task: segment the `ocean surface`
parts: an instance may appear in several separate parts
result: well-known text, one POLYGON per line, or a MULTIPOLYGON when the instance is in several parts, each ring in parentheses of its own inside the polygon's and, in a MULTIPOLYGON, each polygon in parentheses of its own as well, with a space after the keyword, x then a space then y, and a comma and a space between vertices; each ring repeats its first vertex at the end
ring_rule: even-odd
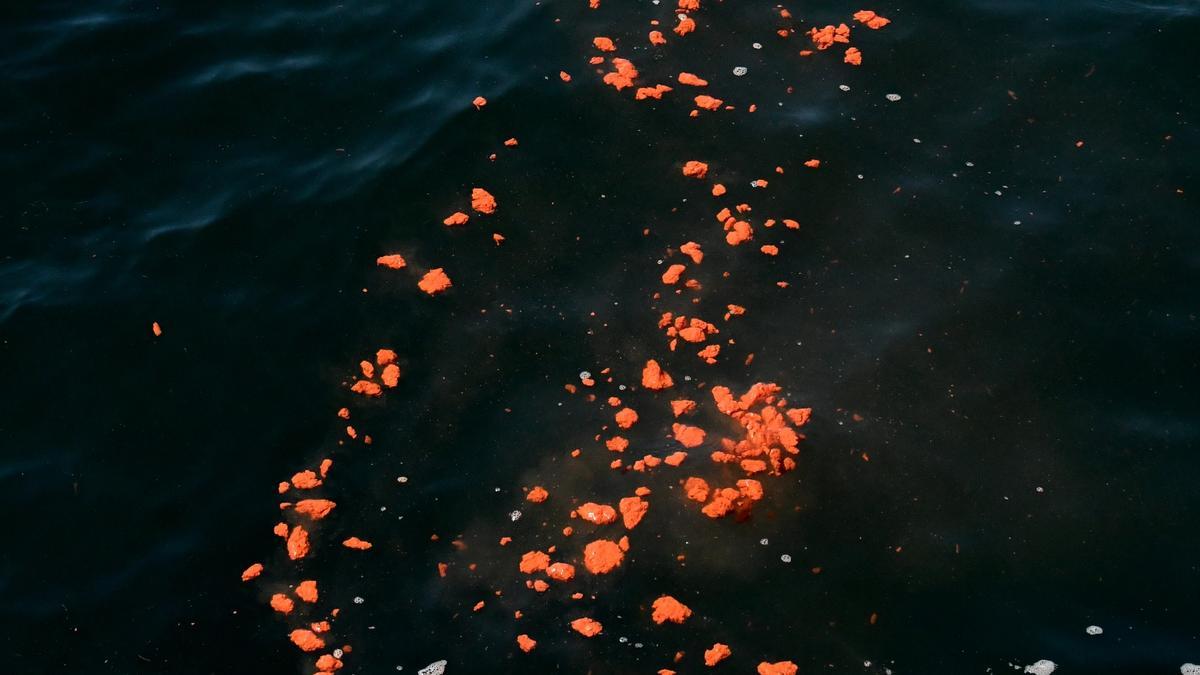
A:
POLYGON ((339 607, 329 645, 348 646, 342 674, 411 672, 445 658, 448 673, 701 673, 700 652, 720 640, 735 653, 711 672, 753 672, 759 661, 793 660, 802 673, 1013 673, 1046 658, 1068 673, 1173 673, 1200 659, 1200 156, 1197 1, 905 0, 865 6, 893 20, 878 32, 852 24, 864 64, 853 68, 832 51, 801 58, 809 27, 849 22, 857 3, 789 4, 790 22, 769 2, 703 0, 693 35, 674 36, 674 6, 641 0, 535 0, 160 3, 107 0, 7 2, 0 12, 0 347, 0 505, 7 524, 0 550, 0 637, 8 673, 314 673, 313 658, 287 641, 296 621, 270 610, 268 597, 304 577, 320 580, 322 613, 339 607), (665 499, 687 472, 647 474, 652 507, 619 574, 580 577, 581 602, 526 590, 515 559, 562 528, 572 499, 616 502, 636 485, 602 464, 571 463, 571 448, 608 463, 596 441, 612 413, 564 389, 586 371, 635 385, 648 357, 738 390, 769 380, 813 412, 796 471, 766 480, 769 495, 744 522, 674 514, 665 499), (738 342, 714 366, 670 353, 656 323, 672 293, 660 281, 669 247, 705 236, 705 294, 750 310, 720 329, 738 342), (323 496, 338 502, 313 556, 294 564, 270 530, 281 518, 276 484, 330 456, 335 461, 323 496), (799 232, 772 231, 779 256, 726 248, 707 187, 678 173, 688 159, 705 159, 733 198, 803 221, 799 232), (676 86, 659 102, 602 84, 592 37, 609 35, 650 81, 676 86), (378 401, 348 393, 362 360, 384 346, 399 353, 404 379, 378 401), (687 115, 694 91, 665 78, 696 72, 738 110, 687 115), (452 229, 441 224, 481 184, 498 197, 499 211, 452 229), (684 626, 654 626, 646 608, 660 593, 672 593, 696 612, 684 626), (416 289, 418 273, 437 266, 451 274, 453 289, 433 298, 416 289), (606 629, 590 641, 566 628, 584 604, 606 629), (526 503, 522 489, 539 483, 552 494, 546 505, 526 503), (347 551, 335 543, 352 534, 373 541, 372 551, 347 551), (385 270, 375 259, 401 252, 413 270, 385 270), (339 407, 373 443, 348 440, 339 407), (239 573, 254 561, 267 566, 263 578, 243 584, 239 573), (654 49, 645 38, 655 18, 670 44, 654 49), (517 650, 518 632, 539 638, 535 652, 517 650))

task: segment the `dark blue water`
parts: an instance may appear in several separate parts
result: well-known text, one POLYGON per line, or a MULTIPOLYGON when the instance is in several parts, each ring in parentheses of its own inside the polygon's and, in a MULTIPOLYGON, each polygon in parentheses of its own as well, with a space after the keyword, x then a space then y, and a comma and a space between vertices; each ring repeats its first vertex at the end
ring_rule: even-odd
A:
MULTIPOLYGON (((330 455, 336 462, 328 496, 340 504, 327 540, 358 533, 377 542, 370 556, 323 549, 300 570, 321 580, 323 603, 342 608, 334 644, 353 644, 344 673, 410 672, 445 657, 453 672, 657 672, 681 649, 693 660, 718 638, 735 646, 725 671, 751 672, 760 659, 793 659, 803 672, 990 673, 1052 659, 1063 673, 1171 673, 1200 658, 1200 408, 1200 231, 1195 44, 1200 32, 1197 2, 902 2, 872 7, 895 22, 880 32, 857 31, 865 65, 797 57, 804 38, 778 39, 779 15, 768 2, 704 2, 697 32, 657 53, 644 46, 650 18, 672 25, 671 6, 606 0, 597 12, 583 2, 217 3, 190 5, 87 1, 7 4, 1 11, 0 226, 0 498, 8 525, 0 559, 0 616, 9 670, 22 673, 311 673, 312 663, 285 640, 291 626, 264 605, 286 575, 242 585, 237 574, 253 560, 283 570, 274 484, 330 455), (772 261, 705 247, 735 282, 720 299, 752 307, 736 335, 756 360, 723 362, 704 374, 738 386, 771 379, 816 411, 800 465, 749 524, 647 519, 626 576, 580 582, 607 631, 589 642, 563 630, 564 606, 520 592, 495 538, 521 532, 506 517, 534 481, 558 494, 616 496, 616 477, 567 467, 564 452, 589 442, 607 417, 562 389, 582 370, 632 371, 663 350, 654 301, 661 251, 713 228, 709 197, 677 176, 679 161, 707 157, 733 191, 762 176, 773 182, 757 203, 804 216, 805 226, 772 261), (760 110, 689 118, 684 102, 637 103, 605 86, 586 64, 593 35, 616 37, 650 83, 684 70, 705 74, 728 100, 760 110), (385 404, 356 407, 354 420, 376 443, 349 448, 336 416, 358 360, 384 345, 402 354, 406 379, 385 404), (429 299, 372 263, 397 250, 420 268, 446 266, 455 291, 429 299), (478 184, 501 197, 497 216, 453 231, 439 223, 478 184), (648 625, 637 607, 669 590, 699 615, 675 632, 648 625), (466 581, 437 579, 437 561, 480 564, 466 581), (542 642, 529 656, 516 651, 512 636, 527 630, 542 642), (803 174, 807 157, 824 158, 821 172, 803 174), (469 610, 496 589, 491 612, 469 610)), ((846 21, 859 5, 789 7, 801 27, 846 21)))

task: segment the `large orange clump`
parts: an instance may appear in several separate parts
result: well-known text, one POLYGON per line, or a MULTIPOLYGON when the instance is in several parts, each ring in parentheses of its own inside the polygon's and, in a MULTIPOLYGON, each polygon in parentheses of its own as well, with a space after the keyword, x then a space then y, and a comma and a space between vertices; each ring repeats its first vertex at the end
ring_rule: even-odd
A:
POLYGON ((532 651, 537 646, 537 641, 525 634, 517 635, 517 642, 519 647, 522 651, 527 653, 532 651))
POLYGON ((495 212, 497 207, 497 202, 493 195, 483 188, 476 187, 472 189, 471 202, 472 208, 479 213, 487 214, 491 214, 495 212))
POLYGON ((729 657, 732 653, 728 645, 719 642, 714 644, 710 649, 705 650, 704 655, 705 665, 711 667, 716 665, 720 662, 729 657))
POLYGON ((387 267, 391 269, 400 269, 405 267, 407 263, 401 255, 397 254, 390 254, 388 255, 379 256, 376 261, 377 265, 387 267))
POLYGON ((287 596, 281 593, 272 594, 270 601, 270 605, 275 611, 286 615, 291 613, 294 608, 294 601, 287 596))
POLYGON ((541 551, 527 551, 522 557, 519 563, 519 569, 522 573, 531 574, 547 569, 550 563, 549 555, 541 551))
POLYGON ((389 388, 395 388, 398 384, 400 373, 400 367, 393 363, 388 363, 383 369, 381 373, 381 379, 385 386, 389 388))
POLYGON ((617 424, 620 428, 627 429, 633 426, 638 420, 638 416, 637 412, 630 408, 626 407, 617 412, 614 417, 617 424))
POLYGON ((682 37, 696 29, 696 24, 693 19, 686 17, 681 17, 679 22, 673 30, 678 35, 682 37))
POLYGON ((308 553, 310 548, 308 533, 302 526, 298 525, 291 529, 287 541, 286 548, 290 559, 295 560, 305 557, 308 553))
POLYGON ((682 170, 683 175, 689 177, 693 177, 698 179, 702 179, 706 177, 708 170, 708 164, 695 160, 691 160, 686 162, 682 170))
POLYGON ((677 283, 686 269, 686 266, 681 264, 673 264, 668 267, 667 271, 663 273, 661 279, 664 284, 672 285, 677 283))
POLYGON ((679 72, 678 79, 679 83, 684 85, 702 87, 708 85, 709 82, 691 73, 685 72, 679 72))
POLYGON ((382 395, 382 387, 376 383, 366 380, 360 380, 355 382, 351 387, 351 391, 369 397, 377 397, 382 395))
POLYGON ((690 257, 695 264, 700 264, 703 259, 703 252, 699 244, 690 241, 680 246, 680 252, 690 257))
POLYGON ((569 563, 557 562, 550 565, 546 568, 546 575, 550 578, 561 582, 569 581, 575 577, 575 567, 569 563))
POLYGON ((443 220, 443 224, 447 226, 454 226, 466 224, 469 220, 468 214, 459 211, 452 214, 443 220))
POLYGON ((682 415, 687 414, 695 410, 696 406, 696 402, 691 400, 683 399, 671 401, 673 416, 678 417, 682 415))
POLYGON ((602 632, 603 628, 601 623, 589 618, 579 618, 571 622, 571 628, 582 635, 590 638, 602 632))
POLYGON ((548 498, 549 494, 542 486, 536 486, 529 491, 529 492, 526 496, 526 500, 533 503, 542 503, 548 498))
POLYGON ((317 478, 317 474, 310 470, 304 470, 293 475, 291 481, 292 485, 298 489, 312 489, 322 485, 322 481, 317 478))
POLYGON ((324 648, 325 642, 312 631, 307 629, 297 629, 292 631, 289 635, 290 640, 298 647, 305 652, 312 652, 324 648))
POLYGON ((659 390, 669 388, 673 385, 673 381, 670 375, 661 369, 660 365, 655 360, 651 359, 647 361, 643 370, 642 379, 642 386, 648 389, 659 390))
POLYGON ((612 40, 607 37, 595 37, 593 40, 593 44, 598 51, 611 52, 617 50, 612 40))
POLYGON ((673 90, 668 85, 659 84, 652 87, 644 87, 638 88, 635 94, 636 100, 643 100, 649 98, 661 100, 663 93, 673 90))
POLYGON ((701 445, 704 441, 706 433, 703 429, 678 423, 674 423, 672 427, 675 439, 687 448, 692 448, 701 445))
POLYGON ((418 283, 418 287, 429 295, 433 295, 442 292, 451 287, 451 283, 450 279, 445 273, 443 268, 435 268, 427 272, 418 283))
POLYGON ((357 550, 369 550, 373 545, 369 542, 355 536, 351 536, 342 542, 344 547, 357 550))
POLYGON ((600 539, 587 544, 584 551, 584 567, 594 574, 602 574, 610 572, 621 564, 624 554, 621 547, 616 543, 609 540, 600 539))
POLYGON ((656 624, 662 624, 668 621, 678 624, 682 624, 685 620, 691 616, 692 612, 688 607, 671 596, 667 595, 663 595, 654 601, 652 605, 653 610, 652 619, 656 624))
POLYGON ((297 502, 294 506, 296 512, 309 517, 315 520, 319 520, 325 517, 336 507, 336 503, 332 501, 324 499, 305 499, 297 502))
POLYGON ((612 72, 606 73, 602 79, 604 83, 614 87, 619 91, 625 88, 633 87, 633 80, 637 78, 639 74, 638 71, 629 60, 622 58, 613 58, 612 63, 616 70, 612 72))
POLYGON ((250 581, 260 576, 264 569, 264 566, 260 563, 254 563, 244 570, 241 576, 242 581, 250 581))
POLYGON ((796 675, 798 668, 795 664, 789 661, 782 661, 774 663, 762 662, 758 665, 757 670, 758 675, 796 675))
POLYGON ((853 14, 854 19, 872 29, 878 30, 887 25, 892 21, 870 10, 861 10, 853 14))
POLYGON ((633 529, 642 520, 648 509, 649 503, 637 496, 620 499, 619 508, 622 514, 624 526, 628 529, 633 529))
POLYGON ((648 38, 650 43, 653 45, 662 45, 667 43, 667 42, 661 31, 655 30, 650 32, 648 38))
POLYGON ((616 511, 612 506, 599 504, 591 502, 587 502, 576 509, 575 512, 581 519, 600 525, 605 525, 616 521, 616 511))
POLYGON ((819 29, 813 28, 808 32, 811 38, 818 50, 825 50, 832 46, 836 42, 849 43, 850 28, 843 23, 835 27, 831 24, 819 29))
POLYGON ((846 50, 844 57, 844 62, 856 66, 860 66, 862 62, 862 56, 860 50, 855 47, 851 47, 846 50))
POLYGON ((710 111, 719 109, 724 102, 723 100, 706 95, 699 95, 694 98, 696 106, 710 111))
POLYGON ((328 674, 341 669, 344 665, 342 661, 330 654, 324 654, 317 659, 316 666, 320 673, 328 674))
POLYGON ((702 503, 708 501, 709 491, 709 487, 707 483, 704 479, 697 477, 690 477, 685 480, 684 487, 685 493, 688 499, 702 503))
POLYGON ((309 603, 313 603, 317 602, 319 596, 317 584, 316 580, 306 580, 298 584, 295 590, 295 595, 302 600, 309 603))

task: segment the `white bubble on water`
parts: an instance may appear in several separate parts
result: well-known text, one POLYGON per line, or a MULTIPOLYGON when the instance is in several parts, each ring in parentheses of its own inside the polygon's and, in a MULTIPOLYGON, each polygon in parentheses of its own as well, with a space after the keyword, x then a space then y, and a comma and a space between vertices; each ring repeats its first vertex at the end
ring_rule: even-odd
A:
POLYGON ((780 560, 784 563, 791 563, 792 561, 792 557, 787 554, 783 554, 780 556, 780 560))
POLYGON ((890 93, 885 95, 886 99, 891 102, 896 102, 902 99, 899 94, 890 93))
POLYGON ((762 44, 757 42, 753 43, 752 42, 752 47, 757 50, 763 49, 762 48, 762 44))
POLYGON ((521 518, 523 514, 520 510, 515 510, 511 512, 510 511, 509 516, 512 522, 516 522, 521 518))
POLYGON ((768 538, 761 538, 759 542, 761 545, 766 546, 770 543, 768 538))
POLYGON ((359 596, 355 596, 353 599, 354 604, 362 604, 366 601, 363 597, 359 596))
POLYGON ((843 85, 839 85, 839 89, 844 92, 848 92, 850 91, 850 87, 848 85, 842 84, 843 85))
POLYGON ((1103 631, 1102 627, 1095 625, 1089 625, 1085 630, 1087 634, 1093 636, 1098 635, 1102 635, 1103 631))
POLYGON ((581 381, 586 380, 591 378, 591 372, 584 370, 579 373, 579 377, 581 381))
POLYGON ((1051 675, 1057 668, 1057 664, 1050 660, 1042 659, 1031 665, 1027 665, 1023 672, 1030 675, 1051 675))
POLYGON ((332 654, 335 658, 340 659, 343 657, 344 653, 341 647, 333 650, 332 654))
POLYGON ((1200 665, 1189 663, 1185 663, 1180 667, 1180 671, 1181 675, 1200 675, 1200 665))
POLYGON ((748 68, 743 66, 737 66, 732 69, 732 73, 736 76, 740 77, 746 75, 748 71, 748 68))

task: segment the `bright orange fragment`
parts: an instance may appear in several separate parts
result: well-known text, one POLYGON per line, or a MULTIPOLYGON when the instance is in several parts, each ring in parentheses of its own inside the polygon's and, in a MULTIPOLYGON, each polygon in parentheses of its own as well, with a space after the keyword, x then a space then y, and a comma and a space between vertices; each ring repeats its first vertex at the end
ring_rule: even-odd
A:
POLYGON ((270 605, 275 611, 286 615, 293 611, 294 607, 294 601, 282 593, 275 593, 270 600, 270 605))
POLYGON ((593 40, 593 44, 599 51, 610 52, 617 50, 612 40, 607 37, 595 37, 593 40))
POLYGON ((616 423, 620 428, 627 429, 637 422, 638 416, 637 412, 630 408, 626 407, 616 413, 615 418, 616 423))
POLYGON ((296 512, 309 517, 315 520, 319 520, 327 516, 332 509, 336 507, 336 503, 332 501, 324 499, 305 499, 297 502, 294 507, 296 512))
POLYGON ((650 359, 647 362, 643 370, 642 379, 642 386, 648 389, 659 390, 673 386, 673 381, 670 375, 661 369, 657 361, 650 359))
POLYGON ((260 576, 264 569, 264 566, 260 563, 254 563, 244 570, 241 576, 241 581, 249 581, 260 576))
POLYGON ((481 109, 483 107, 487 104, 487 99, 481 96, 477 96, 472 102, 472 103, 477 109, 481 109))
POLYGON ((691 616, 692 612, 688 607, 671 596, 667 595, 663 595, 657 599, 652 604, 653 611, 652 620, 657 624, 662 624, 668 621, 678 624, 682 624, 685 620, 691 616))
POLYGON ((582 635, 590 638, 602 632, 603 628, 601 623, 589 618, 580 618, 571 622, 571 628, 582 635))
POLYGON ((564 82, 570 82, 572 79, 571 75, 564 71, 560 71, 559 74, 560 79, 564 82))
POLYGON ((691 160, 686 162, 682 170, 683 176, 692 177, 699 179, 703 179, 707 175, 708 169, 708 164, 695 160, 691 160))
POLYGON ((700 264, 703 259, 703 252, 699 244, 690 241, 680 246, 680 252, 690 257, 695 264, 700 264))
POLYGON ((530 652, 537 646, 537 642, 525 634, 517 635, 517 642, 520 649, 526 653, 530 652))
POLYGON ((519 565, 519 569, 522 573, 531 574, 547 569, 550 563, 549 555, 541 551, 529 551, 522 555, 519 565))
POLYGON ((872 29, 878 30, 892 22, 890 20, 870 10, 860 10, 853 15, 854 19, 872 29))
POLYGON ((493 195, 483 188, 475 187, 472 191, 471 199, 472 207, 477 212, 485 214, 491 214, 495 212, 497 207, 497 202, 493 195))
POLYGON ((661 279, 664 284, 671 285, 677 283, 686 269, 686 266, 681 264, 673 264, 668 267, 667 271, 662 274, 661 279))
POLYGON ((757 670, 758 675, 796 675, 798 668, 795 664, 789 661, 783 661, 774 663, 762 662, 758 665, 757 670))
POLYGON ((649 41, 652 45, 661 45, 666 44, 666 40, 662 32, 657 30, 655 30, 650 32, 648 37, 649 41))
POLYGON ((633 529, 642 520, 648 509, 649 503, 637 496, 633 497, 622 498, 619 503, 619 507, 623 517, 623 524, 628 529, 633 529))
POLYGON ((764 245, 759 248, 761 252, 767 255, 773 256, 777 256, 779 252, 778 247, 773 245, 764 245))
POLYGON ((679 20, 677 26, 672 30, 678 35, 682 37, 691 32, 695 31, 696 27, 695 21, 690 18, 684 17, 679 20))
POLYGON ((728 645, 719 642, 714 644, 710 649, 705 650, 704 655, 705 665, 710 667, 714 666, 731 655, 731 650, 728 645))
POLYGON ((389 255, 379 256, 377 259, 377 265, 387 267, 391 269, 400 269, 406 267, 406 261, 400 254, 390 254, 389 255))
POLYGON ((443 224, 447 226, 453 226, 466 224, 468 222, 469 218, 468 214, 458 211, 449 216, 443 220, 443 224))
POLYGON ((152 322, 152 333, 157 337, 161 336, 163 332, 161 327, 158 322, 152 322))
POLYGON ((844 62, 852 65, 859 66, 862 64, 862 56, 860 50, 855 47, 849 47, 846 51, 844 57, 844 62))
POLYGON ((672 410, 675 417, 692 412, 696 407, 696 402, 691 400, 683 399, 671 401, 672 410))
POLYGON ((298 525, 291 529, 287 541, 286 548, 290 559, 295 560, 305 557, 310 550, 308 532, 301 526, 298 525))
POLYGON ((577 508, 574 512, 582 519, 600 525, 605 525, 616 521, 616 511, 612 506, 594 503, 595 502, 587 502, 577 508))
POLYGON ((687 448, 692 448, 701 445, 704 441, 706 433, 703 429, 678 423, 674 423, 672 427, 675 439, 687 448))
POLYGON ((366 550, 372 548, 373 545, 369 542, 361 539, 355 536, 352 536, 342 542, 344 547, 359 550, 366 550))
POLYGON ((804 164, 806 167, 813 168, 818 168, 822 162, 818 159, 813 159, 805 160, 804 164))
POLYGON ((594 574, 602 574, 610 572, 621 564, 624 554, 620 546, 616 543, 609 540, 600 539, 589 543, 584 549, 584 564, 587 570, 594 574))
POLYGON ((549 494, 542 486, 536 486, 529 491, 529 492, 526 496, 526 500, 533 503, 542 503, 548 498, 549 494))
POLYGON ((309 603, 313 603, 317 602, 319 596, 316 580, 306 580, 298 584, 295 590, 295 595, 302 600, 309 603))
POLYGON ((289 635, 290 640, 298 647, 305 652, 312 652, 324 648, 325 642, 313 632, 307 629, 297 629, 292 631, 289 635))
POLYGON ((444 291, 452 286, 451 280, 445 273, 443 268, 434 268, 427 272, 418 283, 418 287, 423 291, 430 295, 434 295, 444 291))
POLYGON ((381 374, 381 379, 385 386, 389 388, 393 388, 397 386, 400 375, 400 367, 393 363, 390 363, 385 366, 381 374))
POLYGON ((569 581, 575 577, 575 567, 567 563, 557 562, 550 565, 546 568, 546 573, 549 578, 559 581, 569 581))
POLYGON ((691 73, 685 72, 680 72, 678 76, 678 81, 684 85, 702 87, 708 85, 709 82, 691 73))
POLYGON ((697 107, 712 111, 718 110, 724 103, 724 101, 707 95, 697 95, 694 100, 697 107))

